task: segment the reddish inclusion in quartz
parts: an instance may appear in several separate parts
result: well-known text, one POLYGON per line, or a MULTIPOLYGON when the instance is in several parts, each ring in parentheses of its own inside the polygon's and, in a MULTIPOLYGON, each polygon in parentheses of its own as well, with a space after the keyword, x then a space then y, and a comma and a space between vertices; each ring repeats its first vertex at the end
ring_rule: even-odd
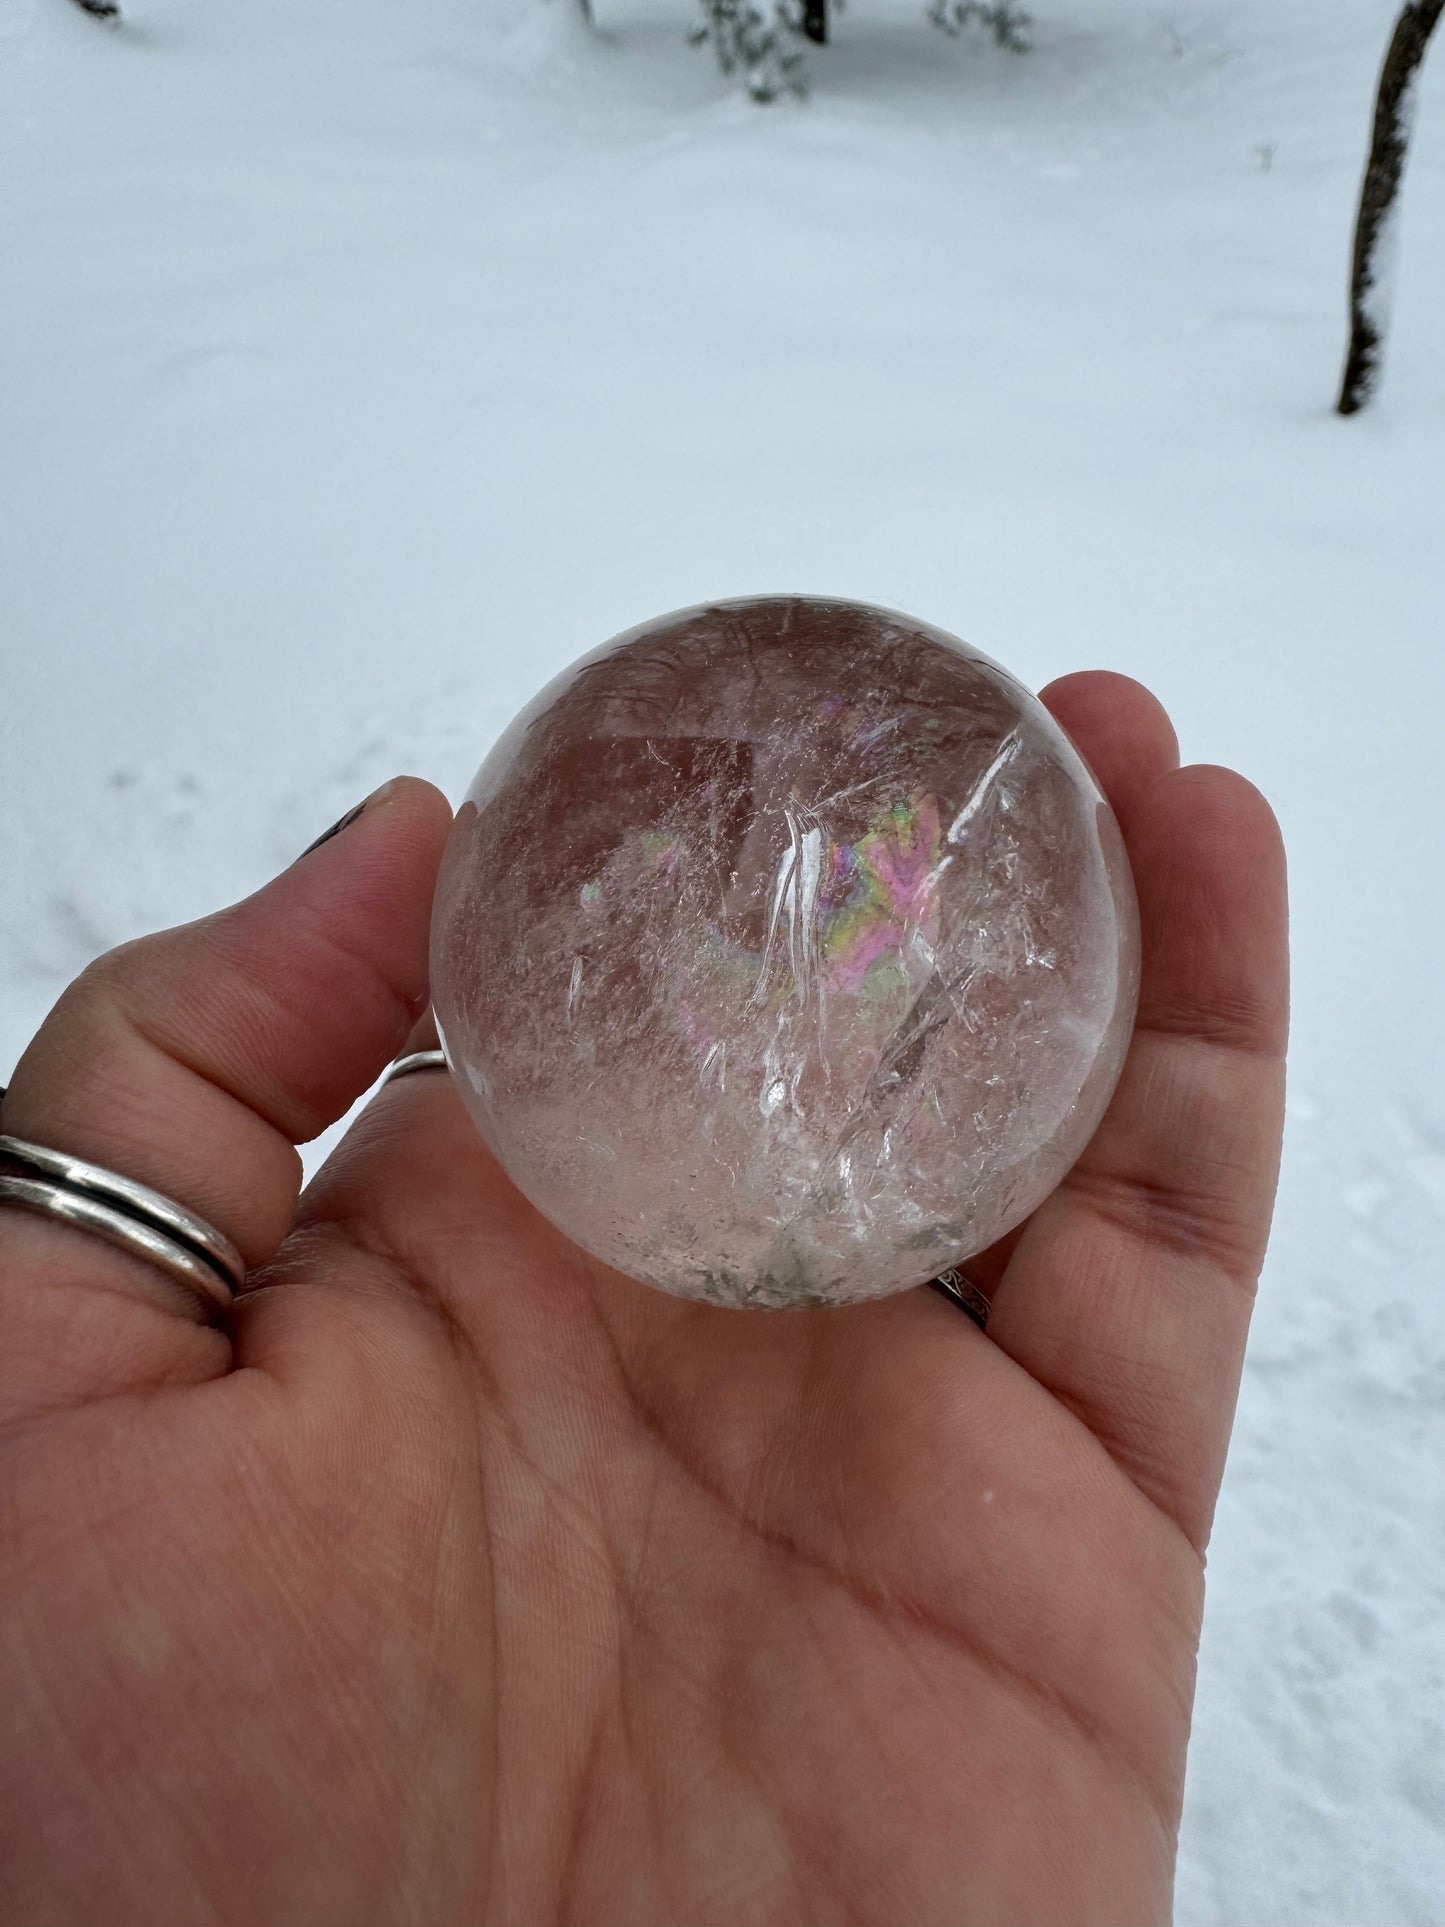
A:
POLYGON ((1115 1087, 1137 997, 1138 927, 1129 869, 1114 819, 1084 765, 1037 699, 995 664, 942 633, 901 615, 841 601, 774 596, 686 610, 630 632, 563 673, 508 728, 474 781, 445 852, 433 926, 432 991, 445 1046, 464 1101, 516 1184, 568 1236, 619 1269, 668 1290, 726 1304, 842 1303, 911 1287, 994 1241, 1042 1201, 1081 1151, 1115 1087))

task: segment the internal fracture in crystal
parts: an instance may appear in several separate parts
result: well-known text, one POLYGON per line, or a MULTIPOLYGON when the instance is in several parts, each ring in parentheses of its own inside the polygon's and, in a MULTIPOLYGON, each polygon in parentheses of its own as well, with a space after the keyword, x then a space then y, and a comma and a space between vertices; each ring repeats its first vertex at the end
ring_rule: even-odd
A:
POLYGON ((1123 840, 1092 776, 1041 703, 996 663, 926 624, 863 604, 772 596, 690 609, 635 629, 569 668, 514 721, 485 761, 460 811, 443 861, 433 925, 432 993, 445 1049, 464 1102, 513 1181, 568 1237, 619 1270, 675 1293, 733 1305, 850 1303, 914 1286, 990 1244, 1042 1203, 1086 1145, 1115 1086, 1134 1020, 1139 958, 1137 914, 1123 840))

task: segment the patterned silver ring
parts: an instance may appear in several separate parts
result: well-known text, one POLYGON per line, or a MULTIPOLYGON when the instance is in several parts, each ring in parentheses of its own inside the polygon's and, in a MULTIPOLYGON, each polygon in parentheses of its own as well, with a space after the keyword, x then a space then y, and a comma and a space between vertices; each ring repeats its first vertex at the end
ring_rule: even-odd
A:
POLYGON ((990 1300, 955 1267, 950 1267, 930 1281, 931 1286, 960 1306, 982 1332, 986 1330, 990 1309, 990 1300))

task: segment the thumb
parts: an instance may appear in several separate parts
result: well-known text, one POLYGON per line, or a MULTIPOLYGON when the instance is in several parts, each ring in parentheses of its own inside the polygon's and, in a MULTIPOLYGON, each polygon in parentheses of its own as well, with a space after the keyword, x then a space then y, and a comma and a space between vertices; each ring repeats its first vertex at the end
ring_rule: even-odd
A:
MULTIPOLYGON (((386 784, 271 883, 241 903, 189 925, 128 944, 100 958, 66 991, 24 1054, 0 1106, 0 1132, 85 1158, 168 1195, 226 1233, 252 1268, 270 1257, 290 1227, 302 1177, 296 1146, 342 1115, 394 1055, 426 1002, 430 898, 451 812, 439 791, 412 778, 386 784)), ((147 1263, 55 1218, 0 1207, 0 1423, 98 1395, 203 1380, 229 1368, 229 1340, 204 1324, 187 1290, 147 1263)))

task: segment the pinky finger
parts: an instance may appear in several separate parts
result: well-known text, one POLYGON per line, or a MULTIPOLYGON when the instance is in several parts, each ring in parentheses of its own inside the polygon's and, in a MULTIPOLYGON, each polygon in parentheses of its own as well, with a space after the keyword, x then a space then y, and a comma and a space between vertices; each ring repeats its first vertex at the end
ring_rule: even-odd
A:
POLYGON ((1246 780, 1225 769, 1193 766, 1162 776, 1141 806, 1128 839, 1139 896, 1144 955, 1139 1017, 1120 1085, 1094 1140, 1054 1196, 1034 1215, 1010 1260, 995 1300, 989 1335, 1081 1418, 1140 1486, 1201 1548, 1208 1536, 1232 1420, 1254 1292, 1269 1232, 1282 1135, 1287 996, 1285 864, 1278 829, 1267 803, 1246 780))

